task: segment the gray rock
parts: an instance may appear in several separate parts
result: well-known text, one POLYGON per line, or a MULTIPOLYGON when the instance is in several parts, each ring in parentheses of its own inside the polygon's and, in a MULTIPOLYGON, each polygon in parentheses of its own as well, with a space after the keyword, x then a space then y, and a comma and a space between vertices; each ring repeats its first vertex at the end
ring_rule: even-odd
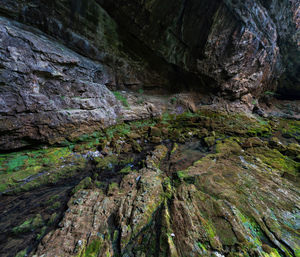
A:
POLYGON ((1 71, 0 76, 2 83, 0 90, 0 134, 0 149, 4 150, 22 147, 29 145, 36 141, 42 142, 55 143, 60 141, 67 137, 71 138, 95 129, 113 124, 119 111, 115 98, 105 85, 94 82, 97 71, 103 71, 103 65, 85 58, 66 48, 42 34, 37 32, 33 33, 28 31, 19 24, 0 18, 0 53, 1 71))

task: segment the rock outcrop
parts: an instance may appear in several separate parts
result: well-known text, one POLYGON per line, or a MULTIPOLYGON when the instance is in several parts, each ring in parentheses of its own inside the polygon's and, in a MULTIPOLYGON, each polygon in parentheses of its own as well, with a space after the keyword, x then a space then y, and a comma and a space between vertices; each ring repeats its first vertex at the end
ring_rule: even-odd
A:
POLYGON ((151 49, 169 63, 173 64, 185 70, 195 74, 200 78, 205 75, 211 80, 206 80, 203 86, 208 88, 216 84, 219 92, 232 98, 238 98, 248 93, 258 96, 267 90, 273 90, 276 86, 276 82, 284 70, 289 82, 279 86, 283 89, 286 85, 299 95, 299 3, 295 1, 198 1, 194 0, 188 1, 153 1, 145 3, 135 0, 127 1, 125 5, 123 1, 108 1, 102 0, 103 5, 108 11, 121 25, 125 29, 134 35, 145 45, 151 49))
POLYGON ((0 107, 1 111, 0 150, 16 149, 37 143, 55 143, 65 140, 66 133, 72 138, 114 123, 118 115, 115 97, 106 89, 150 89, 156 92, 195 90, 207 93, 213 93, 230 100, 241 99, 248 104, 278 87, 283 96, 298 98, 299 91, 299 3, 295 1, 201 1, 171 0, 145 2, 136 0, 122 1, 90 0, 86 1, 76 0, 43 1, 39 0, 21 1, 1 0, 0 14, 8 19, 1 18, 1 55, 0 66, 1 96, 0 107))
MULTIPOLYGON (((145 167, 137 171, 127 168, 120 183, 111 183, 105 190, 93 189, 81 190, 72 197, 68 204, 68 209, 58 228, 45 236, 33 256, 236 256, 298 256, 300 240, 298 235, 300 206, 299 205, 300 198, 298 185, 299 175, 294 173, 300 165, 292 161, 285 162, 285 157, 277 149, 283 152, 288 148, 272 138, 269 144, 256 137, 228 137, 224 139, 217 138, 222 129, 215 123, 212 144, 217 152, 207 154, 184 169, 184 157, 190 162, 202 144, 195 141, 189 142, 185 146, 175 144, 171 152, 163 145, 159 145, 145 158, 145 167), (295 163, 295 168, 286 167, 295 163), (286 172, 290 172, 291 177, 287 176, 286 172), (167 165, 163 164, 167 159, 167 165)), ((299 146, 295 146, 294 154, 300 151, 299 146)), ((246 123, 251 121, 244 117, 246 123)), ((287 151, 287 156, 293 156, 287 151)))
MULTIPOLYGON (((23 256, 27 254, 39 256, 180 256, 299 256, 299 215, 300 121, 276 117, 264 118, 242 113, 230 113, 225 107, 223 112, 212 110, 212 106, 206 106, 194 113, 169 114, 141 121, 137 120, 112 126, 101 133, 96 133, 64 147, 50 147, 37 150, 26 150, 0 155, 0 204, 4 212, 0 214, 0 227, 4 232, 0 239, 2 246, 0 253, 5 256, 23 256), (22 200, 33 203, 25 207, 22 200), (68 191, 71 196, 66 207, 68 191), (25 209, 20 210, 20 203, 25 209)), ((180 107, 178 101, 173 103, 173 109, 180 107)))
POLYGON ((117 103, 113 95, 102 82, 99 76, 104 68, 101 64, 93 62, 73 52, 36 31, 31 32, 21 29, 18 25, 4 19, 0 19, 0 35, 1 43, 0 47, 1 63, 0 112, 0 129, 1 133, 0 144, 0 150, 24 147, 37 141, 55 143, 63 140, 67 135, 74 138, 81 134, 93 132, 97 128, 113 124, 117 117, 118 109, 117 103))
POLYGON ((300 153, 300 111, 298 102, 272 100, 276 93, 283 98, 300 99, 300 9, 299 0, 89 0, 0 0, 0 153, 0 183, 0 230, 1 256, 34 257, 73 256, 81 257, 98 256, 173 256, 261 256, 265 257, 300 256, 300 193, 299 189, 300 153))

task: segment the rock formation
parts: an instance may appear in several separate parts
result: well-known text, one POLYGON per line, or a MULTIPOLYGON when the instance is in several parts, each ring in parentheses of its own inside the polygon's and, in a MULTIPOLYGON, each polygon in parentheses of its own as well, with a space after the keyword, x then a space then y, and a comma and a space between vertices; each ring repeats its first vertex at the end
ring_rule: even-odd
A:
POLYGON ((66 257, 144 256, 262 256, 267 257, 300 256, 300 193, 299 189, 300 151, 300 72, 300 5, 298 0, 125 0, 0 0, 0 256, 66 257))
POLYGON ((42 142, 52 143, 62 141, 67 133, 79 135, 88 125, 89 131, 112 124, 118 115, 117 110, 109 109, 109 106, 115 106, 114 97, 104 88, 117 89, 136 89, 140 88, 171 92, 186 90, 193 90, 212 93, 233 100, 241 98, 249 102, 254 97, 258 98, 278 88, 282 96, 299 98, 299 4, 296 0, 290 1, 216 1, 177 0, 151 1, 146 2, 134 0, 126 1, 82 1, 76 0, 42 1, 38 0, 22 1, 1 0, 0 13, 10 20, 1 19, 1 116, 1 130, 0 146, 2 150, 14 149, 42 142), (29 27, 13 22, 12 20, 29 25, 29 27), (104 105, 108 107, 105 111, 101 109, 104 105))

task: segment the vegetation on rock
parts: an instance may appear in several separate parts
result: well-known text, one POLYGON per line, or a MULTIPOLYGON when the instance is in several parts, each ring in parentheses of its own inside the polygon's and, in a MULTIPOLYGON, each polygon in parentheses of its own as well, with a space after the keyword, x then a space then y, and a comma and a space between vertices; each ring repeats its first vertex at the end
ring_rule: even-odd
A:
MULTIPOLYGON (((90 155, 90 160, 96 169, 93 175, 82 180, 72 191, 73 195, 68 205, 70 209, 65 215, 61 224, 65 228, 50 232, 44 237, 42 245, 37 250, 37 254, 64 255, 64 248, 57 240, 65 236, 69 226, 88 226, 76 234, 67 234, 79 243, 69 245, 80 256, 106 256, 133 254, 140 256, 155 256, 159 252, 164 255, 183 256, 194 251, 195 255, 207 256, 222 254, 232 256, 297 256, 299 247, 298 226, 299 211, 297 206, 300 164, 297 158, 299 151, 297 141, 297 122, 265 119, 239 114, 203 110, 196 113, 188 112, 180 115, 166 114, 159 118, 119 124, 109 128, 93 136, 89 136, 72 146, 63 148, 66 152, 80 149, 76 154, 83 154, 97 152, 97 156, 90 155), (154 136, 160 138, 162 143, 152 143, 152 150, 147 148, 154 136), (84 217, 99 221, 93 225, 86 222, 84 217), (86 237, 86 228, 91 232, 91 238, 86 237), (286 137, 288 127, 292 137, 286 137), (97 144, 90 144, 98 138, 97 144), (194 155, 199 157, 193 160, 194 155)), ((9 172, 21 172, 25 158, 16 165, 6 165, 7 169, 14 166, 9 172)), ((33 221, 31 220, 14 229, 20 233, 27 231, 33 221)), ((49 205, 55 210, 56 199, 54 195, 49 201, 49 205)), ((52 224, 57 216, 53 214, 47 223, 52 224)), ((38 239, 45 233, 43 228, 38 239)), ((58 164, 54 160, 53 168, 58 164)))

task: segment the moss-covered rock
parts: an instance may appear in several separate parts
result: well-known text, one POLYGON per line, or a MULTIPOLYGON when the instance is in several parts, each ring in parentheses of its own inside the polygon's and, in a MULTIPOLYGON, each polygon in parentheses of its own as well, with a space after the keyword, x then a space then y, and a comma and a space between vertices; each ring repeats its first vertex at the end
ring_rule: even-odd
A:
MULTIPOLYGON (((163 255, 182 256, 212 256, 228 255, 233 256, 291 256, 296 255, 299 248, 298 231, 298 205, 299 196, 297 180, 299 176, 298 147, 296 137, 282 137, 281 120, 271 121, 242 114, 234 114, 211 111, 200 111, 195 113, 184 113, 180 115, 165 115, 159 119, 146 120, 144 125, 135 121, 108 128, 101 139, 106 144, 91 160, 98 173, 91 178, 85 178, 73 191, 74 195, 68 205, 69 209, 61 223, 60 228, 46 235, 40 234, 46 247, 38 249, 41 255, 46 249, 59 256, 64 254, 66 249, 70 249, 79 256, 99 255, 104 256, 118 252, 126 256, 157 256, 157 252, 163 255), (161 131, 164 127, 169 133, 159 133, 159 141, 167 139, 152 149, 144 148, 153 137, 150 132, 154 127, 161 131), (144 158, 137 166, 129 156, 129 153, 139 154, 144 158), (65 242, 66 246, 59 247, 58 239, 72 237, 71 241, 65 242), (101 172, 107 172, 113 177, 101 182, 101 172), (76 226, 76 233, 70 232, 76 226), (135 170, 138 165, 144 168, 135 170), (177 162, 184 162, 181 167, 177 162), (124 152, 127 144, 129 148, 124 152), (131 168, 133 162, 135 169, 131 168)), ((53 209, 60 200, 53 196, 46 205, 53 209)), ((48 224, 53 224, 58 218, 54 215, 47 219, 48 224)), ((20 227, 28 230, 33 220, 20 227)), ((38 228, 43 228, 44 224, 40 224, 38 228)), ((27 161, 22 159, 19 163, 27 161)))
POLYGON ((91 177, 87 177, 85 178, 81 181, 80 182, 77 186, 76 185, 72 191, 72 194, 74 194, 80 190, 89 188, 89 186, 90 188, 92 184, 92 180, 91 177))
POLYGON ((28 232, 32 230, 34 230, 43 226, 44 222, 40 214, 37 214, 36 216, 26 220, 20 225, 16 227, 13 228, 12 231, 15 234, 23 234, 28 232))

